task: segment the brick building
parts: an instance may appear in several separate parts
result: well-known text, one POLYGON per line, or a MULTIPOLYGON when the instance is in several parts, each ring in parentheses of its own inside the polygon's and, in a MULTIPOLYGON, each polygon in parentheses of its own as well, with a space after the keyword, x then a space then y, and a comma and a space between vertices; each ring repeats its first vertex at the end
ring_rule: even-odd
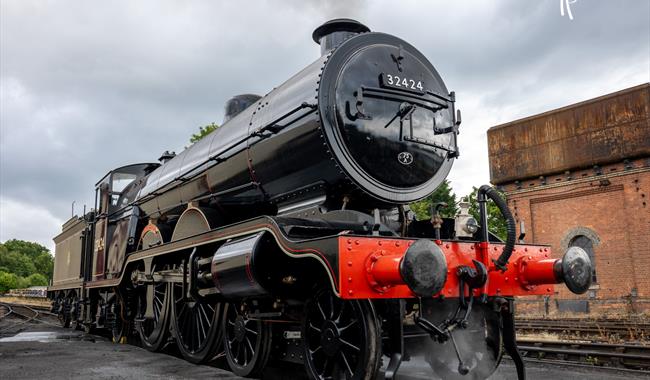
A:
POLYGON ((650 84, 647 83, 611 94, 490 128, 488 132, 488 140, 491 182, 505 191, 510 208, 518 223, 524 221, 527 243, 551 244, 554 257, 561 257, 569 246, 578 245, 587 251, 595 264, 594 283, 586 294, 577 297, 559 285, 555 297, 529 299, 521 302, 519 311, 524 313, 587 312, 593 314, 650 313, 650 84))

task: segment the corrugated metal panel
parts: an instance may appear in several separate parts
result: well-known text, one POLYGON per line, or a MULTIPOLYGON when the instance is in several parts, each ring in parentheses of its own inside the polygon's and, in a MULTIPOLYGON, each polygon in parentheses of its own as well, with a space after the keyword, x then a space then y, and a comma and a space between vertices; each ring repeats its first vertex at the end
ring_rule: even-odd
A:
POLYGON ((627 158, 650 156, 650 83, 641 85, 583 102, 490 128, 487 133, 491 183, 501 184, 513 181, 615 162, 619 162, 627 158))

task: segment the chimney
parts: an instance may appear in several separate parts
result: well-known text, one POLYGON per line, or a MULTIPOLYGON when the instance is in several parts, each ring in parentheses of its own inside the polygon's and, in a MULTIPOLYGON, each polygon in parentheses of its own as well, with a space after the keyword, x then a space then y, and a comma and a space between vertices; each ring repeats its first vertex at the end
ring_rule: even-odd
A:
POLYGON ((324 55, 331 50, 347 39, 357 34, 370 32, 370 29, 356 20, 344 18, 338 18, 326 22, 314 30, 312 37, 316 43, 320 44, 321 50, 321 55, 324 55))

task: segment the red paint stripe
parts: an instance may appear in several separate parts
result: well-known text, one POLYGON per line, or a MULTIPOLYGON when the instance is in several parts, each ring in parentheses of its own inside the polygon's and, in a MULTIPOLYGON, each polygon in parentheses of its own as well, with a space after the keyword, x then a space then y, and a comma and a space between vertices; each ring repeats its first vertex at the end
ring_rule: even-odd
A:
POLYGON ((246 268, 246 273, 250 283, 253 284, 255 283, 252 273, 251 269, 251 265, 250 256, 248 255, 247 254, 245 258, 246 268))
MULTIPOLYGON (((220 238, 221 237, 240 233, 241 232, 267 227, 275 232, 274 234, 277 242, 287 251, 298 254, 301 253, 312 253, 321 257, 322 261, 328 269, 332 280, 337 291, 339 288, 338 279, 335 275, 334 271, 325 254, 315 248, 295 249, 292 248, 285 243, 282 233, 276 228, 275 224, 262 223, 245 228, 237 229, 230 231, 226 231, 215 234, 214 236, 197 241, 196 243, 200 243, 220 238)), ((99 287, 104 284, 109 285, 118 284, 120 283, 124 273, 123 272, 118 281, 108 280, 94 281, 88 283, 89 287, 99 287)), ((133 262, 141 258, 133 255, 133 262)), ((155 249, 158 247, 148 248, 151 249, 155 249)), ((145 252, 145 250, 140 252, 145 252)))

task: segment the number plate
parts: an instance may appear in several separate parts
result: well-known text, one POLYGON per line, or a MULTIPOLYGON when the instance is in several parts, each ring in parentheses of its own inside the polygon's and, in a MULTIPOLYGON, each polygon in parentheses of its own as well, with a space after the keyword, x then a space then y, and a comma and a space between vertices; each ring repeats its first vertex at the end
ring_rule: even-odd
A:
POLYGON ((425 93, 425 88, 422 81, 412 79, 406 76, 386 73, 381 73, 380 78, 381 84, 383 87, 387 87, 423 94, 425 93))

